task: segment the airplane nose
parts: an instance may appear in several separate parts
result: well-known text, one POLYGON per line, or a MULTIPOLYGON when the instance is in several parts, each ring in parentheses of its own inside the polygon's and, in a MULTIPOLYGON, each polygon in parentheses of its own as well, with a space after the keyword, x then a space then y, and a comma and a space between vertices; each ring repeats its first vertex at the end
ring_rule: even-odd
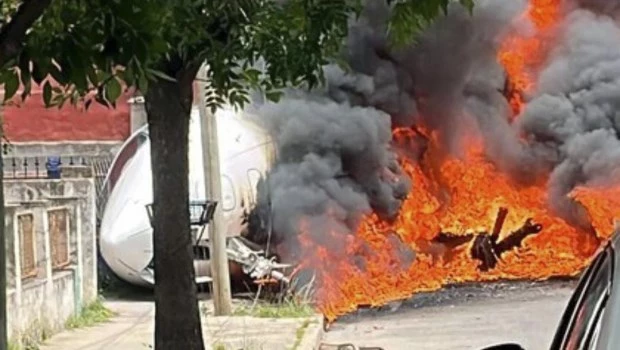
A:
POLYGON ((146 206, 135 201, 127 201, 125 204, 115 217, 111 217, 104 215, 102 222, 100 239, 105 242, 113 245, 121 243, 129 237, 134 234, 151 228, 151 224, 147 213, 146 206))
POLYGON ((152 257, 152 248, 151 236, 152 228, 147 214, 146 207, 137 202, 128 201, 118 213, 117 217, 104 217, 101 228, 100 241, 101 253, 108 264, 112 264, 116 261, 122 261, 133 269, 140 270, 146 266, 152 257))

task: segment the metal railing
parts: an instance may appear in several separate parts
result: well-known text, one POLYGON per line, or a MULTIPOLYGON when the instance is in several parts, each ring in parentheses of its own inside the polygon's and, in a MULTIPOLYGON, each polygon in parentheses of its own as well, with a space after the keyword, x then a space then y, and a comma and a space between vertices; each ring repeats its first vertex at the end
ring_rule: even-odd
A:
POLYGON ((102 183, 108 168, 98 170, 99 166, 103 161, 108 167, 112 159, 108 156, 22 156, 8 157, 6 156, 2 158, 4 174, 4 179, 14 180, 17 179, 35 179, 54 178, 50 171, 56 170, 52 168, 61 168, 64 166, 93 166, 96 178, 100 177, 102 183))
POLYGON ((3 166, 3 175, 5 180, 55 179, 62 178, 62 171, 63 167, 83 166, 87 167, 91 167, 95 185, 97 218, 100 220, 109 195, 104 187, 104 183, 109 169, 113 161, 113 157, 109 155, 96 156, 94 155, 78 155, 60 156, 56 155, 42 156, 5 156, 1 159, 3 166))

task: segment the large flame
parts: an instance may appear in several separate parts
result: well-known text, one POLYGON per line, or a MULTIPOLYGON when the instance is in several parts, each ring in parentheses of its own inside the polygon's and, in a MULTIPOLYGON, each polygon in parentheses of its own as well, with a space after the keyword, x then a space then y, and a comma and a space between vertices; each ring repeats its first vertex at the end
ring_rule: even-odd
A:
POLYGON ((526 11, 520 19, 532 24, 532 31, 526 35, 510 35, 502 42, 498 55, 498 61, 505 67, 510 85, 509 100, 515 116, 520 113, 524 104, 524 96, 532 92, 535 87, 535 76, 536 70, 544 61, 549 49, 548 40, 552 30, 559 21, 561 13, 561 0, 531 0, 526 11))
MULTIPOLYGON (((329 321, 363 306, 380 306, 390 301, 406 298, 417 292, 436 290, 447 284, 474 281, 486 281, 502 279, 546 279, 553 276, 571 276, 577 274, 588 262, 591 255, 598 247, 597 242, 588 241, 581 232, 550 212, 547 205, 547 195, 544 186, 518 187, 483 158, 481 145, 475 145, 470 148, 466 157, 462 159, 447 157, 435 170, 427 160, 418 165, 403 159, 402 165, 413 180, 413 190, 404 203, 396 222, 389 224, 381 221, 374 215, 366 217, 355 235, 349 235, 345 250, 334 249, 313 243, 308 237, 302 235, 303 245, 314 257, 304 263, 317 271, 320 287, 317 293, 319 308, 329 321), (470 255, 468 244, 449 260, 442 256, 442 246, 432 247, 431 239, 441 232, 464 234, 470 231, 490 231, 500 206, 510 209, 502 232, 510 232, 519 228, 528 217, 544 226, 541 233, 526 240, 524 247, 506 254, 497 267, 487 272, 481 272, 470 255), (400 244, 421 252, 411 265, 404 264, 400 244)), ((620 200, 608 200, 618 196, 608 196, 600 191, 580 188, 573 195, 587 207, 600 238, 607 238, 612 231, 613 218, 620 218, 620 200)), ((434 159, 432 150, 428 150, 426 160, 434 159)), ((343 235, 333 231, 334 239, 342 239, 343 235)), ((614 190, 620 195, 620 188, 614 190)))
MULTIPOLYGON (((316 241, 306 232, 308 228, 303 226, 300 240, 305 254, 301 266, 315 270, 319 288, 316 293, 318 307, 329 321, 363 306, 380 306, 390 301, 406 298, 417 292, 435 290, 451 283, 505 279, 523 279, 538 280, 558 276, 572 276, 578 274, 589 261, 603 239, 607 239, 612 232, 615 218, 620 218, 620 199, 620 187, 609 189, 578 188, 570 195, 586 208, 598 237, 578 230, 550 211, 547 200, 546 179, 541 179, 536 186, 523 187, 514 183, 483 156, 483 144, 477 140, 467 140, 466 155, 459 159, 444 154, 432 133, 428 136, 430 145, 421 161, 414 161, 402 156, 401 164, 413 182, 412 191, 406 199, 396 220, 390 223, 383 222, 374 214, 364 218, 355 235, 344 232, 327 232, 334 237, 316 241), (446 248, 432 240, 441 232, 463 235, 469 232, 489 232, 494 224, 499 207, 508 208, 508 214, 502 231, 503 235, 518 230, 528 218, 543 226, 541 233, 524 239, 523 247, 507 252, 496 267, 486 272, 481 271, 470 253, 471 242, 446 255, 446 248), (407 248, 418 253, 413 261, 407 253, 407 248)), ((513 89, 510 99, 516 115, 522 109, 523 95, 534 90, 535 68, 542 63, 548 49, 541 39, 553 28, 560 15, 560 0, 531 0, 525 16, 534 24, 534 34, 526 37, 509 36, 501 47, 498 58, 507 70, 513 89)), ((412 130, 402 129, 393 133, 396 141, 405 137, 412 130)))

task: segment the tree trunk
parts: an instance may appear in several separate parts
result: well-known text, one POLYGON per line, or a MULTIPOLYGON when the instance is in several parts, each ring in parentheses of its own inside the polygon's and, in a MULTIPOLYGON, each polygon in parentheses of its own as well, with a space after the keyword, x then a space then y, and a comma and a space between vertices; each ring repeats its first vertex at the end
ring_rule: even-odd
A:
POLYGON ((193 99, 192 85, 197 69, 179 69, 172 76, 176 76, 177 82, 161 80, 151 83, 145 97, 150 132, 154 198, 153 209, 153 236, 155 283, 155 350, 204 350, 204 346, 196 290, 192 245, 190 233, 188 171, 188 138, 190 113, 193 99))

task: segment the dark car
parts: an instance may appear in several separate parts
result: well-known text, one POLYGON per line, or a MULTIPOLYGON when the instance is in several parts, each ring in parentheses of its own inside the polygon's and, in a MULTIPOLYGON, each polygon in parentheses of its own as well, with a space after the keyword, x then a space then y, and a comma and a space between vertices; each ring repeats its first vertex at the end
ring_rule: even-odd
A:
MULTIPOLYGON (((576 289, 570 299, 562 317, 549 350, 615 350, 620 349, 620 286, 620 274, 616 274, 620 266, 620 232, 616 231, 612 239, 597 254, 589 266, 583 273, 576 289)), ((483 350, 518 350, 524 348, 517 344, 502 344, 486 348, 483 350)))

